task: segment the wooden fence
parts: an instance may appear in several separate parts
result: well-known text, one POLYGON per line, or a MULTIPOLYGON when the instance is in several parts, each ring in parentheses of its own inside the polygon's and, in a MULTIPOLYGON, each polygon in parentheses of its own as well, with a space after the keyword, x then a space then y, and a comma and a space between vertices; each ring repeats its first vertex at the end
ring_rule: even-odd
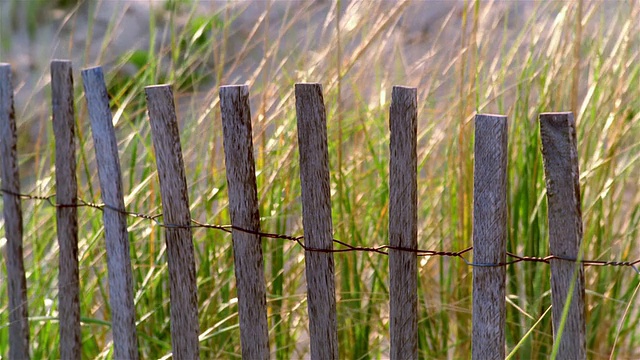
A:
MULTIPOLYGON (((474 255, 472 321, 472 359, 503 359, 505 355, 505 300, 507 216, 507 117, 498 115, 475 115, 475 149, 473 231, 474 255)), ((539 116, 547 190, 551 273, 554 341, 559 342, 558 359, 586 359, 583 265, 578 262, 582 231, 575 125, 572 113, 545 113, 539 116)), ((311 359, 337 359, 338 351, 330 186, 325 107, 321 85, 304 83, 295 86, 303 218, 311 359)), ((230 216, 234 229, 232 235, 237 287, 242 354, 245 359, 269 359, 269 348, 265 282, 263 268, 248 86, 222 86, 220 96, 230 216)), ((417 93, 415 88, 393 87, 389 119, 390 129, 389 254, 390 354, 392 359, 416 359, 418 355, 417 240, 417 93)), ((187 186, 171 86, 159 85, 145 88, 165 221, 176 226, 165 227, 170 287, 170 316, 173 356, 177 359, 197 359, 199 355, 196 278, 187 186)), ((119 158, 109 101, 101 67, 95 67, 81 71, 95 149, 102 197, 114 350, 114 359, 138 359, 130 256, 119 158)), ((79 294, 77 197, 72 66, 68 60, 51 62, 52 103, 57 191, 57 226, 60 251, 59 292, 60 358, 81 359, 79 294)), ((22 220, 16 146, 17 141, 10 65, 0 63, 0 152, 6 240, 5 264, 8 278, 10 359, 28 359, 29 334, 26 289, 22 249, 22 220)))

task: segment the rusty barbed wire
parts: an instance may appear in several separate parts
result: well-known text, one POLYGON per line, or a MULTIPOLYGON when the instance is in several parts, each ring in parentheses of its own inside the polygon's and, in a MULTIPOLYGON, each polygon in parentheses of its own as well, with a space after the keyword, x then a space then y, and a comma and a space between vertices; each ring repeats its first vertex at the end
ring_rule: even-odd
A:
POLYGON ((219 230, 231 234, 234 230, 258 236, 263 238, 287 240, 296 243, 306 251, 326 253, 365 252, 376 253, 389 256, 389 250, 403 251, 414 253, 418 256, 436 256, 458 258, 462 260, 466 265, 474 267, 498 267, 511 265, 522 262, 544 263, 550 264, 552 260, 556 260, 580 263, 584 266, 605 266, 630 267, 640 276, 640 271, 637 266, 640 262, 640 258, 634 261, 613 261, 570 258, 556 255, 549 255, 544 257, 524 256, 506 252, 506 256, 512 260, 496 263, 475 263, 466 259, 464 255, 473 250, 473 246, 457 251, 444 251, 406 248, 389 245, 384 245, 369 247, 352 245, 343 241, 333 238, 333 242, 343 247, 338 249, 322 249, 306 246, 303 241, 304 236, 296 236, 259 231, 255 231, 232 225, 222 225, 202 223, 191 218, 191 225, 183 225, 167 223, 159 220, 164 215, 161 213, 153 215, 119 209, 111 205, 92 202, 77 198, 77 204, 59 204, 53 201, 57 194, 45 195, 47 196, 18 193, 5 189, 0 189, 2 193, 18 197, 22 199, 43 201, 55 208, 72 208, 89 207, 103 211, 107 209, 118 212, 124 215, 151 221, 158 226, 171 229, 188 228, 202 228, 219 230))

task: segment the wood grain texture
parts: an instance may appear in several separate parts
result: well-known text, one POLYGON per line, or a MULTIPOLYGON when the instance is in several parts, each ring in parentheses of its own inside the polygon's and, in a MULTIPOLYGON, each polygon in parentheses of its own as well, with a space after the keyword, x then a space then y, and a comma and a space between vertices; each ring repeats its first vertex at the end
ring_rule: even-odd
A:
MULTIPOLYGON (((304 236, 305 245, 311 248, 329 250, 333 248, 329 168, 327 140, 326 117, 321 84, 302 84, 295 84, 296 106, 302 199, 304 236)), ((308 293, 307 297, 309 320, 309 324, 311 359, 338 359, 334 264, 333 253, 307 251, 305 255, 306 277, 308 293)))
MULTIPOLYGON (((579 179, 579 172, 575 123, 572 113, 548 113, 540 114, 540 126, 544 167, 547 192, 550 252, 552 255, 575 259, 578 259, 583 234, 579 179)), ((585 294, 583 266, 570 261, 551 259, 552 308, 554 340, 560 342, 557 359, 586 359, 586 331, 584 298, 585 294), (562 330, 561 337, 558 341, 562 316, 568 295, 571 296, 568 316, 562 330), (573 284, 573 293, 569 293, 573 284)))
MULTIPOLYGON (((250 108, 249 103, 249 90, 247 86, 226 86, 220 88, 220 97, 227 182, 229 195, 229 208, 232 225, 256 232, 260 230, 259 204, 257 194, 250 108)), ((260 236, 234 230, 232 234, 233 242, 235 270, 237 287, 242 351, 242 357, 248 359, 269 359, 269 348, 265 281, 262 249, 260 236)))
POLYGON ((170 286, 170 309, 173 356, 176 359, 199 359, 199 337, 197 290, 194 249, 190 225, 191 219, 186 179, 172 89, 170 85, 146 86, 145 91, 155 152, 162 199, 164 222, 187 227, 183 228, 165 228, 170 286))
POLYGON ((111 309, 112 329, 115 359, 138 359, 138 352, 133 295, 132 270, 131 265, 126 216, 124 210, 123 190, 117 145, 107 91, 101 67, 82 70, 83 83, 91 125, 101 190, 102 200, 106 206, 103 213, 107 259, 110 303, 111 309))
POLYGON ((12 193, 3 192, 4 220, 6 243, 4 255, 8 285, 9 304, 8 308, 9 318, 9 359, 21 360, 29 358, 29 336, 27 289, 23 257, 23 228, 20 196, 14 195, 20 193, 20 182, 17 155, 17 137, 15 113, 14 108, 11 69, 10 64, 0 63, 0 165, 2 188, 12 193))
POLYGON ((57 232, 59 248, 59 274, 58 287, 60 334, 60 359, 80 359, 82 350, 81 343, 79 276, 78 247, 78 227, 77 208, 73 207, 77 202, 77 191, 75 141, 74 94, 71 61, 55 60, 51 62, 52 116, 55 143, 55 154, 56 198, 57 204, 72 205, 71 207, 56 207, 57 225, 57 232))
MULTIPOLYGON (((417 89, 395 86, 392 91, 389 122, 390 131, 389 210, 389 242, 391 246, 417 250, 417 89)), ((418 358, 417 305, 417 254, 400 250, 389 249, 390 336, 391 342, 390 358, 399 360, 418 358)))
MULTIPOLYGON (((474 264, 493 264, 504 263, 506 259, 507 222, 507 161, 508 157, 507 146, 507 117, 498 115, 480 115, 475 116, 475 141, 473 235, 474 264)), ((505 359, 506 295, 505 291, 506 271, 505 266, 491 267, 475 266, 473 270, 472 346, 472 359, 482 360, 487 359, 505 359)))

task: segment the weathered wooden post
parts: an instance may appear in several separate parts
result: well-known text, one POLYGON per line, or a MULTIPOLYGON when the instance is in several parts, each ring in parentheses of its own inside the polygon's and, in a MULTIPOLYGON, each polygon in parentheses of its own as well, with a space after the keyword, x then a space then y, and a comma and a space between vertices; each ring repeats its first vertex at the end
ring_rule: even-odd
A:
POLYGON ((9 358, 13 360, 29 359, 29 335, 27 289, 23 256, 23 230, 20 191, 20 185, 17 155, 17 135, 10 64, 0 63, 0 162, 3 196, 6 244, 5 257, 5 262, 7 269, 9 304, 9 358))
MULTIPOLYGON (((576 132, 573 114, 569 112, 540 114, 540 127, 547 194, 550 250, 552 255, 575 260, 581 258, 580 249, 583 234, 576 132)), ((554 341, 559 342, 557 359, 586 359, 586 329, 584 299, 585 295, 583 265, 571 260, 551 259, 552 308, 554 341), (566 318, 563 320, 566 311, 566 318)))
MULTIPOLYGON (((297 83, 295 87, 296 107, 300 161, 300 170, 303 212, 303 221, 305 246, 309 248, 332 251, 333 247, 329 168, 327 138, 326 117, 321 84, 297 83)), ((306 276, 308 293, 307 298, 308 306, 311 359, 338 359, 337 323, 336 312, 334 262, 333 254, 316 251, 306 251, 305 256, 306 276)))
POLYGON ((194 249, 192 237, 188 192, 172 89, 170 85, 160 85, 145 87, 153 142, 154 146, 163 207, 163 216, 166 223, 183 227, 165 227, 165 237, 169 270, 171 308, 170 312, 173 355, 175 359, 199 359, 199 335, 197 291, 194 249))
POLYGON ((506 259, 507 221, 507 161, 508 157, 507 130, 507 117, 499 115, 488 115, 478 114, 475 118, 475 153, 474 176, 473 241, 474 263, 479 264, 473 268, 472 347, 472 358, 477 360, 492 359, 505 359, 505 353, 506 289, 505 291, 506 271, 505 266, 481 266, 504 263, 506 259))
POLYGON ((56 196, 57 235, 60 250, 59 257, 59 277, 58 284, 60 335, 60 359, 80 359, 82 351, 81 344, 80 301, 78 243, 77 195, 75 140, 74 95, 72 69, 71 61, 61 60, 53 60, 51 64, 52 110, 53 129, 55 138, 56 196))
MULTIPOLYGON (((389 192, 390 196, 389 211, 389 242, 391 246, 417 250, 417 89, 398 86, 394 86, 392 92, 389 123, 390 131, 390 147, 389 192)), ((417 253, 395 249, 389 249, 389 274, 391 359, 418 359, 418 351, 417 306, 418 302, 417 289, 417 253)))
MULTIPOLYGON (((226 172, 229 196, 229 208, 232 225, 253 232, 260 232, 259 202, 258 203, 252 133, 248 86, 222 86, 220 90, 220 101, 222 120, 226 172)), ((248 359, 269 359, 269 346, 266 299, 266 290, 261 239, 260 235, 234 230, 232 235, 236 281, 237 285, 242 353, 242 357, 248 359)))
POLYGON ((112 326, 115 359, 138 359, 138 346, 135 322, 135 310, 133 298, 133 285, 129 243, 123 195, 123 189, 117 145, 107 91, 101 66, 82 70, 83 82, 92 131, 102 197, 104 203, 103 216, 105 233, 112 326))

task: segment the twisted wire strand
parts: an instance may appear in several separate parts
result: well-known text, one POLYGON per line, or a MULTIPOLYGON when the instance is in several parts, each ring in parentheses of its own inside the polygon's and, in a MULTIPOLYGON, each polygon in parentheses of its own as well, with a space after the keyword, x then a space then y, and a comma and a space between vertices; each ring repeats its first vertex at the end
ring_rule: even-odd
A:
POLYGON ((203 223, 191 218, 191 224, 185 225, 166 223, 160 220, 164 214, 148 214, 120 209, 111 205, 92 202, 77 198, 77 204, 60 204, 54 201, 56 194, 46 195, 48 196, 18 193, 5 189, 0 189, 2 193, 18 197, 22 199, 42 201, 55 208, 71 208, 90 207, 102 211, 106 209, 118 212, 127 216, 149 220, 159 227, 170 229, 197 228, 214 229, 229 233, 238 231, 258 236, 264 238, 286 240, 295 242, 306 251, 328 253, 365 252, 389 255, 390 251, 401 251, 414 253, 418 256, 423 256, 427 257, 436 256, 458 258, 462 260, 466 265, 474 267, 498 267, 507 266, 522 262, 541 263, 550 264, 552 260, 556 260, 580 263, 584 266, 603 266, 630 267, 640 276, 640 271, 636 265, 640 264, 640 259, 632 261, 619 261, 579 259, 555 255, 550 255, 543 257, 524 256, 506 252, 507 257, 511 260, 497 263, 475 263, 468 260, 464 255, 473 251, 473 246, 457 251, 444 251, 416 249, 387 245, 369 247, 352 245, 346 242, 333 238, 332 242, 342 247, 335 249, 326 249, 314 248, 304 245, 304 236, 297 236, 249 230, 235 225, 223 225, 203 223))

